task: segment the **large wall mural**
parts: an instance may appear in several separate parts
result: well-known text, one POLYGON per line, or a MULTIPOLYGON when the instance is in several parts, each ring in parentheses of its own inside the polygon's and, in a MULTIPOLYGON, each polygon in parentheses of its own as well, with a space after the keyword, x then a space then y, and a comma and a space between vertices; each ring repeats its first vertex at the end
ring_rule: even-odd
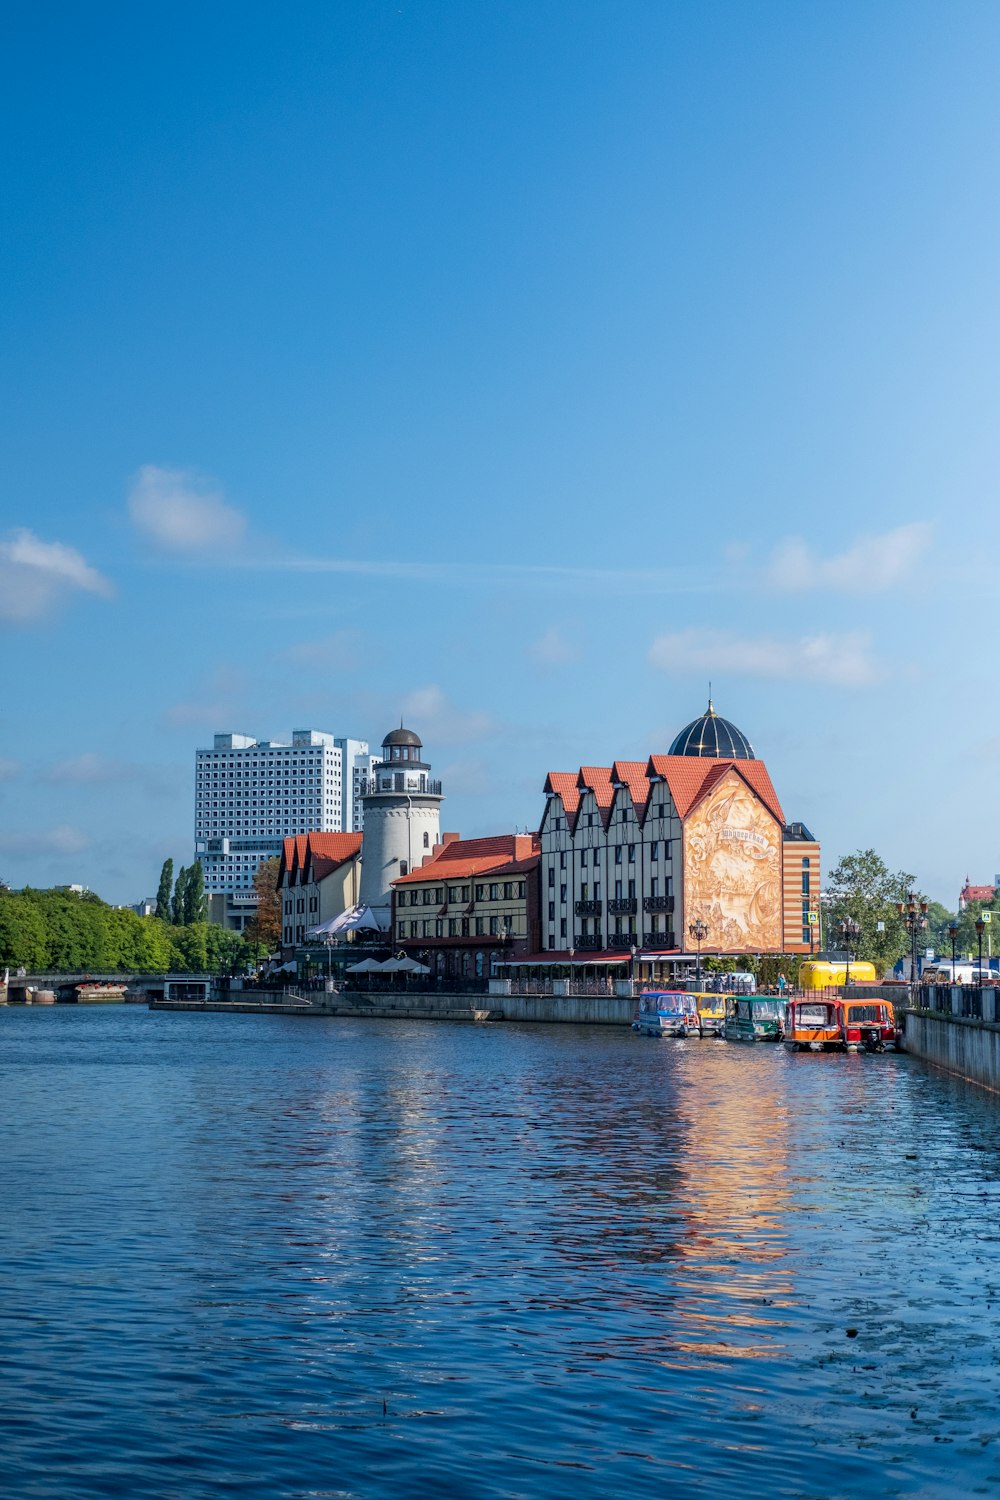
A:
POLYGON ((709 929, 704 945, 730 953, 782 949, 781 830, 777 822, 734 771, 730 771, 684 821, 684 946, 691 946, 686 930, 699 916, 709 929))

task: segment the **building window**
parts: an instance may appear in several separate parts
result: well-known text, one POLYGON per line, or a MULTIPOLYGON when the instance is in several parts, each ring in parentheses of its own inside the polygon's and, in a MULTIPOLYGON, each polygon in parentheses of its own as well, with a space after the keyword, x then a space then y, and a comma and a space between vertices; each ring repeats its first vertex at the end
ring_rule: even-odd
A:
POLYGON ((499 883, 491 883, 490 888, 490 900, 496 900, 500 899, 500 888, 499 883))
POLYGON ((629 863, 635 863, 635 853, 636 847, 633 843, 628 846, 628 857, 629 863))
POLYGON ((631 899, 636 897, 636 883, 635 879, 629 879, 628 884, 628 897, 631 899))
POLYGON ((504 899, 509 900, 514 899, 514 885, 511 881, 504 883, 504 899))
POLYGON ((423 834, 423 846, 425 849, 430 847, 429 832, 425 831, 423 834))
POLYGON ((567 937, 567 918, 560 918, 560 935, 563 939, 567 937))
POLYGON ((448 925, 448 935, 451 937, 455 937, 459 935, 459 927, 457 918, 449 918, 448 925))
POLYGON ((802 872, 801 882, 802 894, 804 895, 808 895, 810 891, 810 875, 807 869, 802 872))
POLYGON ((444 935, 444 926, 443 919, 436 919, 435 924, 435 937, 441 937, 444 935))
POLYGON ((477 917, 475 920, 475 935, 484 935, 485 931, 485 919, 481 917, 477 917))
POLYGON ((620 846, 615 847, 615 864, 619 866, 622 862, 622 850, 620 846))
POLYGON ((567 886, 564 884, 560 884, 560 899, 561 903, 565 904, 567 897, 567 886))
POLYGON ((499 931, 499 918, 495 916, 490 918, 490 935, 498 935, 499 931))
POLYGON ((560 869, 565 870, 567 866, 566 855, 566 851, 560 851, 560 869))
POLYGON ((555 884, 555 866, 550 866, 548 870, 548 884, 549 888, 553 888, 555 884))
POLYGON ((651 860, 656 861, 659 857, 659 841, 653 841, 651 845, 651 860))
POLYGON ((555 918, 555 902, 551 900, 548 904, 548 918, 550 922, 554 922, 555 918))

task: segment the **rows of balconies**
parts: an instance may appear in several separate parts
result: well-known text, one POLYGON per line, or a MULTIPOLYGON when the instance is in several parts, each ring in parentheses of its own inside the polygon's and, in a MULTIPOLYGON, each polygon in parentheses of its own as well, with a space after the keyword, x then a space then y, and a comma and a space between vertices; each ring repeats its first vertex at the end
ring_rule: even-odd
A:
POLYGON ((655 949, 670 949, 676 946, 675 934, 669 930, 664 932, 648 932, 644 934, 624 932, 611 932, 605 937, 602 933, 576 934, 574 940, 574 949, 581 952, 607 950, 624 951, 632 947, 655 949))
MULTIPOLYGON (((672 913, 674 909, 674 896, 649 896, 642 899, 642 909, 647 914, 672 913)), ((636 915, 638 908, 637 897, 608 898, 607 909, 609 916, 636 915)), ((576 916, 601 916, 603 911, 602 901, 589 899, 574 902, 574 911, 576 916)))

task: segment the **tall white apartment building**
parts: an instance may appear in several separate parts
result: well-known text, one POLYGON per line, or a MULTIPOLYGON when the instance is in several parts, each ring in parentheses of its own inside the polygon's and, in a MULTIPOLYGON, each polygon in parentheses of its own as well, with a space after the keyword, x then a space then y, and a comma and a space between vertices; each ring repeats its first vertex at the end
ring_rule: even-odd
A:
POLYGON ((211 919, 240 931, 253 916, 256 902, 252 878, 261 861, 281 854, 284 837, 312 832, 359 832, 362 818, 361 787, 372 761, 366 742, 308 729, 295 729, 290 742, 266 741, 235 733, 216 733, 212 748, 196 750, 195 789, 195 856, 201 863, 211 919))

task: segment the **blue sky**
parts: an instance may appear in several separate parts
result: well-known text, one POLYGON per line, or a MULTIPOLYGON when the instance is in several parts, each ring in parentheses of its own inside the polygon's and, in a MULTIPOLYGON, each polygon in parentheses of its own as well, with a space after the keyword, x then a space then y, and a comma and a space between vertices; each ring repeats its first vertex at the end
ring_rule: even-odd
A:
POLYGON ((787 812, 822 838, 825 861, 869 844, 951 905, 966 874, 985 882, 1000 869, 995 773, 1000 722, 993 672, 1000 374, 998 9, 984 4, 352 3, 55 6, 8 16, 0 62, 0 619, 4 664, 0 742, 0 874, 14 884, 83 881, 114 901, 151 893, 163 858, 191 855, 194 750, 219 728, 279 737, 302 725, 379 740, 403 711, 446 782, 445 825, 470 835, 538 824, 545 772, 658 752, 703 707, 708 687, 766 760, 787 812))

